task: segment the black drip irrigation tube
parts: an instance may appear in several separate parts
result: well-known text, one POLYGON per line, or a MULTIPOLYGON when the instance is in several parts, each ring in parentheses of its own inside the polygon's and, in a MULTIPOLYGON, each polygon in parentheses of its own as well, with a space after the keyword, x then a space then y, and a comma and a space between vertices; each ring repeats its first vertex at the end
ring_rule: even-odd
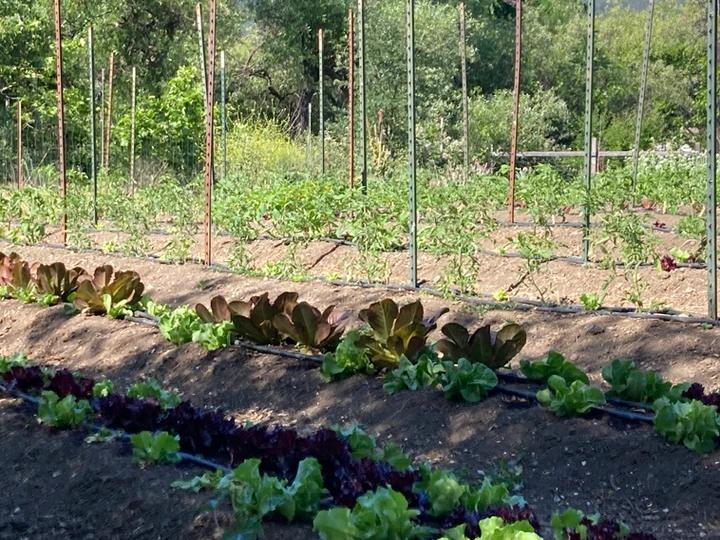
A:
MULTIPOLYGON (((214 462, 205 458, 195 455, 183 452, 178 452, 177 455, 180 460, 190 463, 212 470, 221 470, 226 473, 231 473, 231 468, 214 462)), ((40 404, 41 400, 36 397, 17 390, 10 389, 0 382, 0 392, 4 393, 10 396, 20 399, 26 403, 36 406, 40 404)), ((104 426, 93 423, 85 423, 84 425, 92 431, 97 433, 102 430, 107 430, 111 433, 113 438, 130 441, 130 436, 126 431, 110 429, 104 426)))
MULTIPOLYGON (((720 326, 720 320, 695 316, 672 310, 661 312, 639 312, 632 308, 616 306, 608 306, 590 312, 577 304, 560 305, 543 303, 535 300, 516 297, 506 302, 499 302, 486 295, 470 295, 457 291, 451 291, 453 299, 472 305, 518 311, 536 311, 561 314, 622 317, 629 318, 711 325, 716 327, 720 326)), ((416 288, 409 285, 372 283, 363 281, 330 280, 319 277, 312 277, 299 282, 310 283, 322 283, 335 286, 348 286, 368 289, 422 293, 441 298, 448 298, 448 293, 422 285, 416 288)), ((170 265, 179 266, 177 262, 163 260, 157 256, 124 255, 119 253, 106 253, 96 248, 75 248, 53 243, 42 242, 31 246, 58 249, 77 253, 98 254, 115 258, 124 258, 170 265)), ((239 272, 233 270, 227 265, 215 263, 204 267, 219 272, 242 276, 239 272)), ((200 260, 188 258, 181 263, 201 264, 200 260)), ((278 278, 263 278, 279 282, 285 282, 278 278)), ((7 238, 0 237, 1 240, 11 243, 7 238)))
MULTIPOLYGON (((290 359, 311 362, 316 365, 322 363, 324 357, 317 355, 312 355, 291 351, 277 347, 257 345, 246 341, 238 341, 234 344, 241 348, 257 352, 276 355, 290 359)), ((632 411, 622 410, 616 407, 594 406, 593 410, 628 420, 653 423, 654 415, 632 411)), ((516 389, 499 383, 494 389, 498 392, 536 402, 536 391, 516 389)), ((528 385, 537 384, 536 382, 521 376, 505 371, 497 371, 498 377, 512 383, 528 385)), ((157 327, 157 320, 152 316, 143 312, 138 312, 132 317, 127 317, 126 320, 157 327)), ((651 408, 647 405, 609 398, 607 402, 615 405, 635 409, 647 410, 651 408)))

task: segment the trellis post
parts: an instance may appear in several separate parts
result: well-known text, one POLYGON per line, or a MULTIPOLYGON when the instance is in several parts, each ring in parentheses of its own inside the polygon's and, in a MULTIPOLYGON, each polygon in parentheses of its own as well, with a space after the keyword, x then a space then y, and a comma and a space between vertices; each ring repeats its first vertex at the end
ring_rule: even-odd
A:
POLYGON ((465 3, 461 2, 459 7, 460 27, 460 47, 461 69, 462 99, 463 129, 463 155, 464 159, 463 166, 463 180, 467 183, 469 171, 469 117, 468 94, 467 60, 466 23, 466 14, 465 3))
POLYGON ((509 194, 508 198, 509 210, 509 220, 511 224, 515 222, 515 191, 519 121, 520 94, 522 55, 522 25, 523 21, 522 8, 522 0, 515 0, 516 13, 515 38, 513 101, 511 134, 510 149, 509 178, 509 194))
POLYGON ((61 196, 63 209, 61 235, 63 245, 67 245, 67 227, 68 223, 67 206, 67 183, 65 153, 65 131, 63 73, 62 27, 61 0, 54 0, 55 30, 55 52, 56 74, 56 93, 58 128, 58 156, 61 196))
POLYGON ((207 46, 208 50, 207 64, 206 93, 205 111, 206 115, 205 122, 206 135, 205 148, 205 169, 204 173, 205 187, 205 257, 204 261, 206 265, 212 264, 212 200, 214 173, 214 95, 216 32, 216 0, 209 0, 209 21, 207 46))
POLYGON ((708 272, 708 318, 717 319, 718 312, 717 301, 718 266, 717 243, 717 193, 716 184, 717 162, 717 57, 718 48, 717 43, 717 32, 718 0, 708 0, 707 24, 708 28, 707 43, 707 184, 706 220, 707 230, 707 254, 706 261, 708 272))
POLYGON ((113 93, 114 71, 114 52, 111 52, 109 64, 108 83, 108 99, 107 110, 106 133, 104 166, 105 170, 109 172, 111 152, 112 121, 113 103, 113 93))
POLYGON ((105 69, 101 68, 101 80, 99 100, 100 106, 100 113, 99 117, 100 127, 100 169, 102 170, 104 167, 105 143, 105 69))
POLYGON ((355 48, 354 25, 354 13, 352 8, 348 8, 348 13, 348 156, 349 178, 349 185, 350 189, 354 189, 355 179, 355 94, 354 90, 355 80, 355 48))
POLYGON ((360 111, 360 132, 361 146, 360 150, 361 174, 361 180, 363 191, 367 193, 368 177, 368 145, 367 122, 367 103, 366 80, 366 51, 365 28, 365 0, 358 0, 357 18, 358 22, 358 68, 359 82, 358 86, 360 111))
POLYGON ((417 248, 417 195, 416 172, 416 107, 415 84, 415 0, 406 0, 406 27, 407 49, 407 101, 408 123, 408 141, 409 213, 408 219, 409 225, 410 278, 411 287, 418 287, 417 248))
POLYGON ((585 106, 584 139, 585 146, 584 175, 585 202, 583 206, 583 260, 587 262, 589 258, 590 228, 591 215, 590 202, 593 153, 592 145, 593 89, 594 60, 595 16, 595 0, 587 0, 587 31, 586 54, 586 99, 585 106))
POLYGON ((639 157, 642 127, 647 89, 650 53, 652 41, 654 10, 655 3, 654 0, 649 0, 649 10, 646 30, 641 73, 641 78, 638 104, 636 117, 635 134, 632 163, 632 193, 634 198, 636 193, 639 157))
POLYGON ((22 103, 19 99, 17 102, 17 143, 17 181, 18 189, 22 189, 24 181, 23 176, 23 139, 22 116, 22 103))
POLYGON ((222 157, 222 171, 221 178, 224 180, 227 174, 227 130, 226 107, 226 85, 225 62, 225 52, 223 49, 220 53, 220 72, 221 94, 221 135, 222 157))
POLYGON ((326 171, 325 158, 325 133, 324 110, 324 32, 322 28, 318 30, 318 43, 319 79, 318 83, 319 87, 319 129, 320 147, 321 175, 324 175, 326 171))
POLYGON ((88 55, 90 116, 89 114, 90 128, 90 178, 93 192, 93 222, 96 226, 98 222, 97 189, 97 156, 96 133, 96 104, 95 81, 95 66, 94 51, 93 30, 92 26, 88 26, 88 55))
POLYGON ((208 96, 208 82, 207 67, 205 55, 205 45, 203 25, 202 14, 202 7, 199 2, 196 6, 196 20, 198 39, 201 79, 203 90, 204 103, 207 104, 208 96))
POLYGON ((135 155, 136 133, 136 92, 137 78, 136 67, 132 67, 131 78, 131 121, 130 144, 130 176, 131 190, 134 191, 135 185, 135 155))

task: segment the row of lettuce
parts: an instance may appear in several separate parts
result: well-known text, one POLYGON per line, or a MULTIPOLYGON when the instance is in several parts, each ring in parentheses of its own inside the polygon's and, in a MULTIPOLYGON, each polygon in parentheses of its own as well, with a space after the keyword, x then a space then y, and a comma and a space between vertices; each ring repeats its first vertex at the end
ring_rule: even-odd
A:
MULTIPOLYGON (((428 341, 439 320, 448 310, 442 309, 426 317, 422 303, 417 301, 400 306, 392 299, 381 300, 360 311, 358 316, 365 326, 349 331, 350 313, 337 311, 334 306, 321 310, 301 300, 296 292, 284 292, 271 301, 268 292, 243 301, 229 301, 221 296, 214 297, 208 305, 171 307, 155 303, 143 296, 144 286, 136 272, 113 272, 112 266, 101 266, 91 275, 79 267, 68 271, 61 262, 50 265, 30 264, 14 253, 8 256, 0 254, 0 295, 47 304, 66 302, 70 309, 113 317, 130 316, 140 311, 153 318, 163 336, 175 344, 196 342, 211 350, 229 346, 238 339, 261 345, 294 346, 308 353, 322 353, 321 375, 329 382, 358 373, 375 374, 384 373, 384 389, 390 393, 425 388, 441 388, 446 398, 473 403, 480 402, 499 387, 498 370, 508 365, 526 344, 527 334, 521 325, 507 323, 495 333, 488 324, 472 332, 460 324, 448 323, 441 328, 443 338, 432 344, 428 341)), ((590 383, 588 376, 557 352, 552 351, 538 362, 520 361, 520 369, 528 381, 541 385, 536 394, 537 401, 562 417, 590 414, 599 410, 611 399, 621 399, 636 404, 636 408, 654 410, 653 422, 656 431, 674 443, 683 444, 696 452, 711 452, 720 445, 720 393, 707 393, 700 384, 665 382, 658 374, 641 370, 631 360, 617 359, 603 369, 603 377, 610 387, 607 391, 590 383)))
MULTIPOLYGON (((232 509, 238 531, 250 536, 262 533, 262 522, 267 519, 311 522, 322 540, 367 540, 448 539, 540 540, 541 527, 535 513, 517 493, 507 475, 486 476, 481 483, 473 486, 451 472, 424 465, 416 466, 396 445, 378 446, 375 439, 356 425, 324 429, 302 435, 294 429, 280 426, 239 424, 221 410, 197 408, 176 393, 164 389, 155 379, 132 384, 124 394, 116 393, 112 381, 91 379, 68 372, 30 364, 22 354, 0 358, 0 373, 5 391, 15 391, 40 397, 37 414, 41 423, 56 429, 96 425, 103 426, 88 442, 108 441, 128 433, 134 460, 142 466, 178 463, 181 451, 230 464, 231 470, 218 469, 186 481, 173 483, 174 488, 211 492, 213 500, 232 509)), ((653 535, 630 532, 624 524, 587 515, 573 508, 554 514, 551 521, 554 539, 651 540, 653 535)))

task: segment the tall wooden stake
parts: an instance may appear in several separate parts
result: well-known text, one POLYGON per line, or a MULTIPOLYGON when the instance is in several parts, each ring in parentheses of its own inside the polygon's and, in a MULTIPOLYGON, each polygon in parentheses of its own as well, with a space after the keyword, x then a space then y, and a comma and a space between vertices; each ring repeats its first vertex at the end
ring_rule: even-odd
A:
POLYGON ((62 29, 61 0, 54 0, 55 28, 55 49, 56 71, 56 93, 58 128, 58 156, 59 166, 60 186, 63 208, 61 235, 63 245, 67 245, 67 227, 68 221, 66 195, 67 197, 67 183, 65 153, 65 134, 63 70, 62 29))
POLYGON ((350 189, 354 189, 355 179, 355 109, 354 105, 355 65, 354 21, 354 13, 351 7, 348 11, 348 116, 348 145, 349 179, 349 185, 350 189))
POLYGON ((136 92, 137 78, 136 67, 133 67, 131 77, 131 121, 130 144, 130 155, 129 159, 130 167, 130 176, 131 190, 134 191, 135 185, 135 156, 136 134, 136 92))
POLYGON ((460 46, 461 68, 463 129, 463 155, 464 159, 463 166, 463 180, 467 183, 469 172, 469 163, 470 159, 469 142, 469 117, 468 94, 467 60, 466 23, 466 16, 465 3, 462 1, 459 7, 460 15, 460 46))
POLYGON ((105 154, 104 161, 104 167, 106 171, 109 171, 110 165, 111 149, 112 131, 113 96, 114 68, 114 52, 111 52, 109 64, 108 83, 107 115, 106 126, 105 154))
POLYGON ((358 8, 357 12, 358 24, 358 58, 359 83, 358 88, 359 92, 360 112, 361 164, 361 179, 363 191, 367 193, 368 175, 368 144, 367 121, 366 70, 366 51, 365 28, 365 0, 358 0, 358 8))
POLYGON ((100 170, 104 169, 105 141, 105 69, 101 68, 101 80, 99 100, 100 106, 100 113, 99 117, 100 125, 100 170))
POLYGON ((90 177, 93 193, 93 222, 97 226, 98 218, 97 195, 97 157, 96 134, 96 118, 95 65, 93 35, 93 29, 91 25, 88 28, 88 57, 89 79, 90 139, 90 177))
POLYGON ((209 0, 208 55, 207 60, 206 117, 205 172, 205 258, 204 263, 209 266, 212 262, 212 203, 214 172, 214 104, 216 29, 216 0, 209 0))
POLYGON ((523 27, 522 0, 515 0, 516 10, 515 45, 514 76, 511 140, 509 172, 509 219, 510 223, 515 223, 515 191, 519 121, 520 96, 522 54, 522 29, 523 27))
POLYGON ((221 178, 224 180, 227 174, 227 127, 226 104, 226 84, 225 61, 225 52, 223 49, 220 53, 220 59, 221 69, 220 73, 221 91, 221 124, 222 168, 221 178))
POLYGON ((417 195, 416 172, 416 102, 415 89, 416 79, 415 56, 415 0, 406 0, 406 26, 407 48, 407 101, 408 123, 408 157, 409 185, 408 198, 409 206, 409 240, 410 262, 410 285, 418 288, 417 247, 417 195))
POLYGON ((23 140, 22 117, 22 102, 18 99, 17 106, 17 181, 18 189, 22 189, 24 181, 23 176, 23 140))

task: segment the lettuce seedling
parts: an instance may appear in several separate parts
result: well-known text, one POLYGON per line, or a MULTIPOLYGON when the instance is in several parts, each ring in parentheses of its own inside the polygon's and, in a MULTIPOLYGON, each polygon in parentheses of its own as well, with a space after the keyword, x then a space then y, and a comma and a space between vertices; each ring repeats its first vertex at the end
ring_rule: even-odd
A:
POLYGON ((130 437, 132 448, 133 461, 143 467, 152 464, 172 464, 180 461, 178 454, 180 447, 179 436, 172 436, 167 432, 163 431, 153 434, 148 431, 143 431, 130 437))
POLYGON ((401 308, 392 300, 388 298, 373 304, 359 313, 360 319, 369 325, 372 334, 361 338, 360 344, 369 349, 372 362, 380 368, 394 368, 398 366, 402 355, 411 361, 415 361, 425 347, 428 335, 437 327, 437 320, 449 310, 444 308, 428 318, 424 318, 424 310, 421 302, 417 301, 406 305, 401 308))
POLYGON ((369 358, 369 351, 363 347, 359 346, 358 342, 362 334, 357 329, 349 332, 341 339, 334 352, 325 354, 323 360, 320 371, 321 377, 325 382, 329 382, 346 378, 357 373, 361 373, 370 374, 374 373, 375 369, 369 358))
POLYGON ((446 367, 437 357, 433 351, 427 349, 421 355, 416 363, 412 363, 407 357, 401 356, 398 367, 385 375, 383 389, 390 394, 394 394, 406 390, 415 391, 422 388, 432 387, 443 383, 446 367))
POLYGON ((58 428, 72 428, 80 425, 87 420, 92 413, 92 409, 87 400, 77 400, 73 395, 68 395, 61 400, 55 392, 49 391, 43 391, 38 409, 38 416, 41 422, 50 426, 58 428))
POLYGON ((523 374, 530 380, 543 381, 548 381, 551 376, 555 375, 559 376, 569 383, 576 381, 582 382, 586 384, 589 383, 589 378, 585 373, 572 363, 567 360, 561 353, 554 351, 550 351, 546 357, 541 360, 536 362, 532 362, 525 360, 520 360, 520 368, 523 374))
POLYGON ((167 340, 176 345, 192 342, 194 333, 202 327, 202 321, 196 312, 187 306, 182 306, 176 309, 162 312, 158 317, 158 324, 160 332, 167 340))
POLYGON ((672 401, 678 401, 690 386, 689 382, 676 385, 665 381, 656 372, 648 372, 638 369, 632 360, 616 359, 611 364, 604 367, 602 371, 603 378, 610 384, 612 388, 608 395, 635 402, 646 403, 651 403, 665 396, 672 401))
POLYGON ((178 393, 162 389, 161 383, 157 379, 151 378, 146 381, 133 384, 127 391, 127 398, 146 399, 150 399, 158 403, 162 409, 169 409, 178 406, 182 400, 178 393))
POLYGON ((443 362, 445 370, 443 390, 446 398, 453 400, 462 400, 469 403, 476 403, 483 400, 491 390, 497 386, 498 378, 493 370, 483 364, 474 364, 462 357, 457 365, 452 362, 443 362))
POLYGON ((29 360, 25 354, 21 353, 17 353, 17 354, 9 356, 0 356, 0 376, 10 371, 14 367, 22 367, 26 366, 29 360))
POLYGON ((405 454, 399 446, 391 443, 382 448, 378 448, 376 439, 363 430, 358 424, 352 424, 348 426, 333 426, 333 430, 347 440, 354 459, 358 460, 365 459, 370 459, 377 462, 384 462, 390 464, 396 471, 407 471, 410 467, 412 463, 411 459, 405 454))
POLYGON ((671 441, 677 444, 682 443, 688 448, 699 453, 705 453, 713 451, 717 445, 717 440, 720 435, 720 417, 717 412, 717 407, 705 405, 699 401, 694 400, 687 402, 673 402, 667 398, 661 398, 656 401, 653 406, 655 413, 654 426, 656 431, 671 441))
POLYGON ((538 391, 536 396, 541 405, 548 407, 559 416, 564 417, 581 415, 586 413, 596 406, 600 406, 606 403, 605 395, 600 389, 576 380, 570 384, 564 379, 557 375, 552 375, 548 380, 548 388, 538 391))
POLYGON ((92 389, 92 394, 93 398, 97 399, 107 397, 112 393, 114 389, 114 385, 112 381, 107 379, 95 383, 92 389))
POLYGON ((520 352, 527 342, 527 334, 523 327, 514 323, 505 324, 497 333, 491 331, 490 324, 477 329, 471 336, 467 329, 458 323, 448 323, 441 330, 446 338, 439 340, 436 345, 436 349, 448 359, 457 362, 463 357, 473 363, 481 363, 492 369, 497 369, 506 365, 520 352))

